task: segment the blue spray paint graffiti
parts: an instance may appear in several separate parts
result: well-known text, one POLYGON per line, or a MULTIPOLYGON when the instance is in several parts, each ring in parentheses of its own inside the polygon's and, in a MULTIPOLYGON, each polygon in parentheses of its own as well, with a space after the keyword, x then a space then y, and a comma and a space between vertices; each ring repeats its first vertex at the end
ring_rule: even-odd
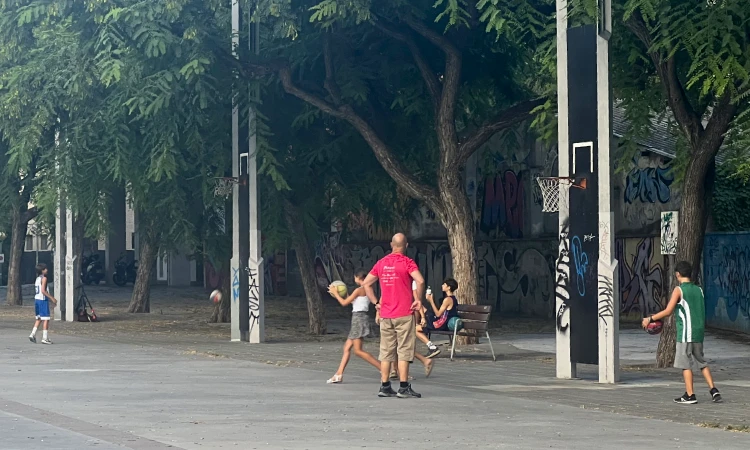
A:
POLYGON ((233 302, 235 302, 239 299, 240 291, 240 289, 239 268, 233 268, 232 294, 232 298, 233 302))
POLYGON ((732 233, 726 234, 707 235, 705 243, 704 258, 706 310, 707 319, 714 325, 750 332, 750 233, 732 233))
POLYGON ((658 200, 661 204, 669 202, 671 195, 670 187, 674 179, 674 176, 669 167, 664 168, 660 167, 655 168, 635 168, 627 175, 626 179, 624 197, 625 202, 632 203, 637 199, 644 203, 654 203, 658 200))
POLYGON ((579 236, 574 236, 571 241, 571 249, 577 277, 576 282, 578 289, 579 296, 585 296, 586 291, 585 280, 585 274, 589 263, 588 256, 583 250, 581 240, 579 236))

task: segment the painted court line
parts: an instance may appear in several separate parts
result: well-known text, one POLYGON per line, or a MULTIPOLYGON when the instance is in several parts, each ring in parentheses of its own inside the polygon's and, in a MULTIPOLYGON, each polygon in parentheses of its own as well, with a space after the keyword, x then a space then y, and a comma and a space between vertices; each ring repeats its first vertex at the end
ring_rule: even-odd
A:
POLYGON ((108 443, 119 445, 134 450, 149 450, 182 449, 179 447, 163 443, 129 433, 79 420, 49 411, 40 409, 5 399, 0 397, 0 411, 10 414, 39 422, 86 436, 108 443))

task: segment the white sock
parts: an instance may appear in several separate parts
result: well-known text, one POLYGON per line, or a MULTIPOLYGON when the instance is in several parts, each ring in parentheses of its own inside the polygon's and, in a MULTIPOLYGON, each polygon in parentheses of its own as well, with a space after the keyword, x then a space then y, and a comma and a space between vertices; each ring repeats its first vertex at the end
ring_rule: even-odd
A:
POLYGON ((47 340, 48 338, 48 330, 43 330, 43 340, 47 340))
POLYGON ((428 341, 427 345, 429 348, 436 347, 432 342, 433 341, 428 341))
POLYGON ((37 331, 37 327, 33 327, 30 337, 35 337, 37 331))

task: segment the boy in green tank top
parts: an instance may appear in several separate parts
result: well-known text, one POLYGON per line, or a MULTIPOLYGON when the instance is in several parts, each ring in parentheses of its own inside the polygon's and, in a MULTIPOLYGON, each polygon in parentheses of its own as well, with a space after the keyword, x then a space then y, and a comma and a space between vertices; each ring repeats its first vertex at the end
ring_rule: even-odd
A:
POLYGON ((673 401, 683 404, 696 404, 697 400, 693 390, 693 367, 700 369, 709 387, 712 401, 721 402, 721 395, 715 386, 708 366, 704 358, 703 347, 705 324, 705 301, 702 289, 691 281, 692 267, 690 263, 685 261, 681 261, 676 264, 675 273, 679 285, 674 290, 667 306, 663 311, 643 319, 642 325, 645 329, 649 323, 666 318, 674 312, 676 324, 676 353, 674 367, 682 369, 686 390, 685 394, 673 401))

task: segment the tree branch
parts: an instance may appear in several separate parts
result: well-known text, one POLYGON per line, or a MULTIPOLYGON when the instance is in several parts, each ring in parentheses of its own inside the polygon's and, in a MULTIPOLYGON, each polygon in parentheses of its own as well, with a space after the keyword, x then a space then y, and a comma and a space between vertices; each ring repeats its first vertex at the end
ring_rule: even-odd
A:
POLYGON ((713 107, 712 113, 709 119, 703 134, 703 139, 695 150, 699 157, 704 157, 709 160, 717 154, 721 146, 739 107, 731 101, 731 94, 728 89, 719 100, 718 104, 713 107))
POLYGON ((455 123, 455 113, 462 66, 462 56, 459 50, 443 35, 436 32, 423 23, 410 17, 404 19, 405 23, 417 33, 442 50, 446 57, 444 74, 442 79, 443 87, 436 118, 436 129, 440 150, 440 168, 454 168, 458 155, 458 140, 455 123))
POLYGON ((667 94, 667 100, 675 118, 685 134, 692 149, 696 149, 703 136, 703 128, 700 115, 694 110, 678 77, 674 57, 665 60, 661 53, 652 49, 653 45, 653 39, 642 16, 636 10, 625 23, 626 27, 643 43, 655 66, 657 72, 667 94))
POLYGON ((37 207, 32 207, 21 214, 21 219, 22 223, 27 223, 38 215, 39 211, 37 207))
POLYGON ((356 129, 369 145, 378 161, 395 182, 411 196, 416 199, 424 202, 435 211, 442 211, 443 207, 439 200, 438 194, 430 187, 421 183, 405 170, 402 165, 396 158, 393 152, 369 123, 358 114, 351 106, 346 104, 338 106, 334 105, 322 98, 300 88, 293 82, 290 68, 286 66, 279 70, 279 76, 286 92, 316 107, 322 111, 337 118, 347 121, 356 129))
POLYGON ((511 107, 504 110, 492 119, 489 120, 471 133, 465 136, 459 147, 458 164, 464 164, 468 158, 494 135, 498 132, 508 128, 529 118, 533 109, 544 104, 545 99, 540 98, 519 103, 511 107))
POLYGON ((292 80, 291 70, 287 65, 278 70, 278 75, 286 92, 316 107, 322 111, 337 118, 345 119, 342 113, 338 110, 336 106, 327 101, 323 98, 299 88, 292 80))
POLYGON ((442 88, 436 75, 432 70, 412 37, 405 33, 402 33, 386 25, 383 19, 379 19, 374 22, 375 27, 388 36, 392 38, 403 42, 407 45, 431 95, 434 111, 438 112, 442 88))

